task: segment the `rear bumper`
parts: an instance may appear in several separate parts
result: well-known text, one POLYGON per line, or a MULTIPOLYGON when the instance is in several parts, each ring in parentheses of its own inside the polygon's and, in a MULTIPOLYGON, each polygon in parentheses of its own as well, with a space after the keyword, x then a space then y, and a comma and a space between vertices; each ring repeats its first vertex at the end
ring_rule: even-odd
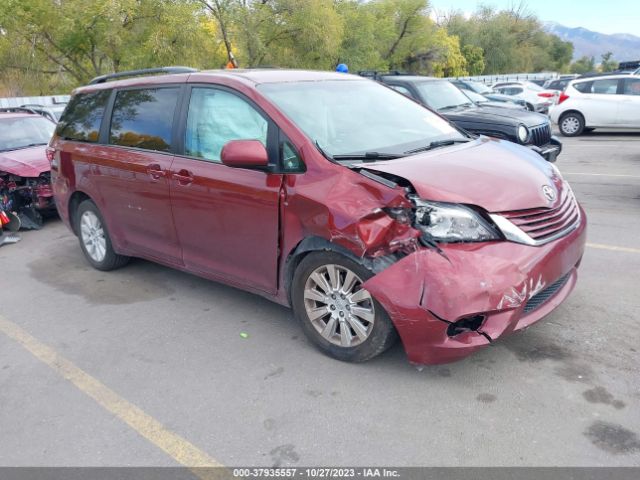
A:
POLYGON ((544 102, 546 103, 539 103, 534 105, 534 110, 535 112, 545 114, 545 115, 549 113, 550 108, 553 104, 549 102, 549 103, 544 102))
POLYGON ((364 286, 385 308, 400 335, 410 362, 416 364, 440 364, 462 359, 501 337, 529 326, 546 316, 569 296, 576 283, 577 269, 582 257, 586 240, 586 218, 581 208, 581 225, 568 235, 546 245, 534 247, 508 242, 441 245, 443 255, 432 249, 424 249, 414 252, 367 281, 364 286), (447 330, 451 323, 478 315, 484 318, 478 329, 449 336, 447 330))

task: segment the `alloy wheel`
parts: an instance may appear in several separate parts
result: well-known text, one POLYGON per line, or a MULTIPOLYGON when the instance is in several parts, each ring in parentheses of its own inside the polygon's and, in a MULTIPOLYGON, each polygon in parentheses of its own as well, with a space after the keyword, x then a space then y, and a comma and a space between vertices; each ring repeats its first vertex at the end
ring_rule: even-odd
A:
POLYGON ((375 308, 373 300, 368 291, 362 288, 362 279, 352 271, 344 266, 333 264, 328 264, 317 268, 309 276, 305 284, 304 293, 304 303, 307 315, 312 325, 323 338, 332 344, 343 347, 352 347, 362 344, 370 335, 373 329, 375 314, 375 308))
POLYGON ((80 223, 80 232, 82 241, 87 252, 91 259, 98 263, 103 261, 106 255, 107 247, 105 233, 100 220, 94 212, 90 211, 85 211, 82 215, 80 223))

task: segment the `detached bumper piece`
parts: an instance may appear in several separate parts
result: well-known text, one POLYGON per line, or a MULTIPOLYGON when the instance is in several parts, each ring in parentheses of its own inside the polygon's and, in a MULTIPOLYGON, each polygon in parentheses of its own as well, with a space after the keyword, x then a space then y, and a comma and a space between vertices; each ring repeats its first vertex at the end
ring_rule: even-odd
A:
POLYGON ((562 143, 554 136, 552 136, 549 143, 545 145, 541 146, 532 145, 528 147, 535 151, 539 154, 546 160, 553 163, 555 162, 562 151, 562 143))

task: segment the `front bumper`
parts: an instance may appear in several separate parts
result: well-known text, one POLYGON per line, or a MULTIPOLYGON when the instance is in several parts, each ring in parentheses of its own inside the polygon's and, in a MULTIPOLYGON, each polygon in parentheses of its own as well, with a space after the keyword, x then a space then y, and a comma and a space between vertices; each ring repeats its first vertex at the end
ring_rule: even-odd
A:
POLYGON ((421 249, 412 253, 370 279, 363 285, 385 308, 400 335, 410 362, 416 364, 438 364, 459 360, 486 346, 498 338, 529 326, 543 318, 567 298, 576 283, 577 269, 582 257, 586 240, 586 217, 581 208, 581 224, 566 236, 542 246, 534 247, 504 241, 496 242, 441 245, 442 255, 433 249, 421 249), (479 328, 448 336, 447 330, 451 323, 479 315, 485 317, 479 328))
POLYGON ((539 154, 546 160, 550 162, 555 162, 562 151, 562 143, 556 136, 552 136, 550 142, 546 145, 541 146, 531 145, 527 146, 532 150, 535 151, 539 154))

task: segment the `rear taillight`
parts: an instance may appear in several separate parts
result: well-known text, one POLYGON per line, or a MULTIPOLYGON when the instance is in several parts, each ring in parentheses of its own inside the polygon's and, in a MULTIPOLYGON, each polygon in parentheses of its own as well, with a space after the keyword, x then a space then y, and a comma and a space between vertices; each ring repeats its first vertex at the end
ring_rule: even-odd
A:
POLYGON ((556 95, 554 93, 546 92, 541 92, 543 93, 538 93, 538 96, 546 98, 552 98, 556 95))
POLYGON ((558 102, 556 103, 560 104, 569 98, 568 94, 567 96, 564 92, 562 93, 561 93, 558 99, 558 102))

